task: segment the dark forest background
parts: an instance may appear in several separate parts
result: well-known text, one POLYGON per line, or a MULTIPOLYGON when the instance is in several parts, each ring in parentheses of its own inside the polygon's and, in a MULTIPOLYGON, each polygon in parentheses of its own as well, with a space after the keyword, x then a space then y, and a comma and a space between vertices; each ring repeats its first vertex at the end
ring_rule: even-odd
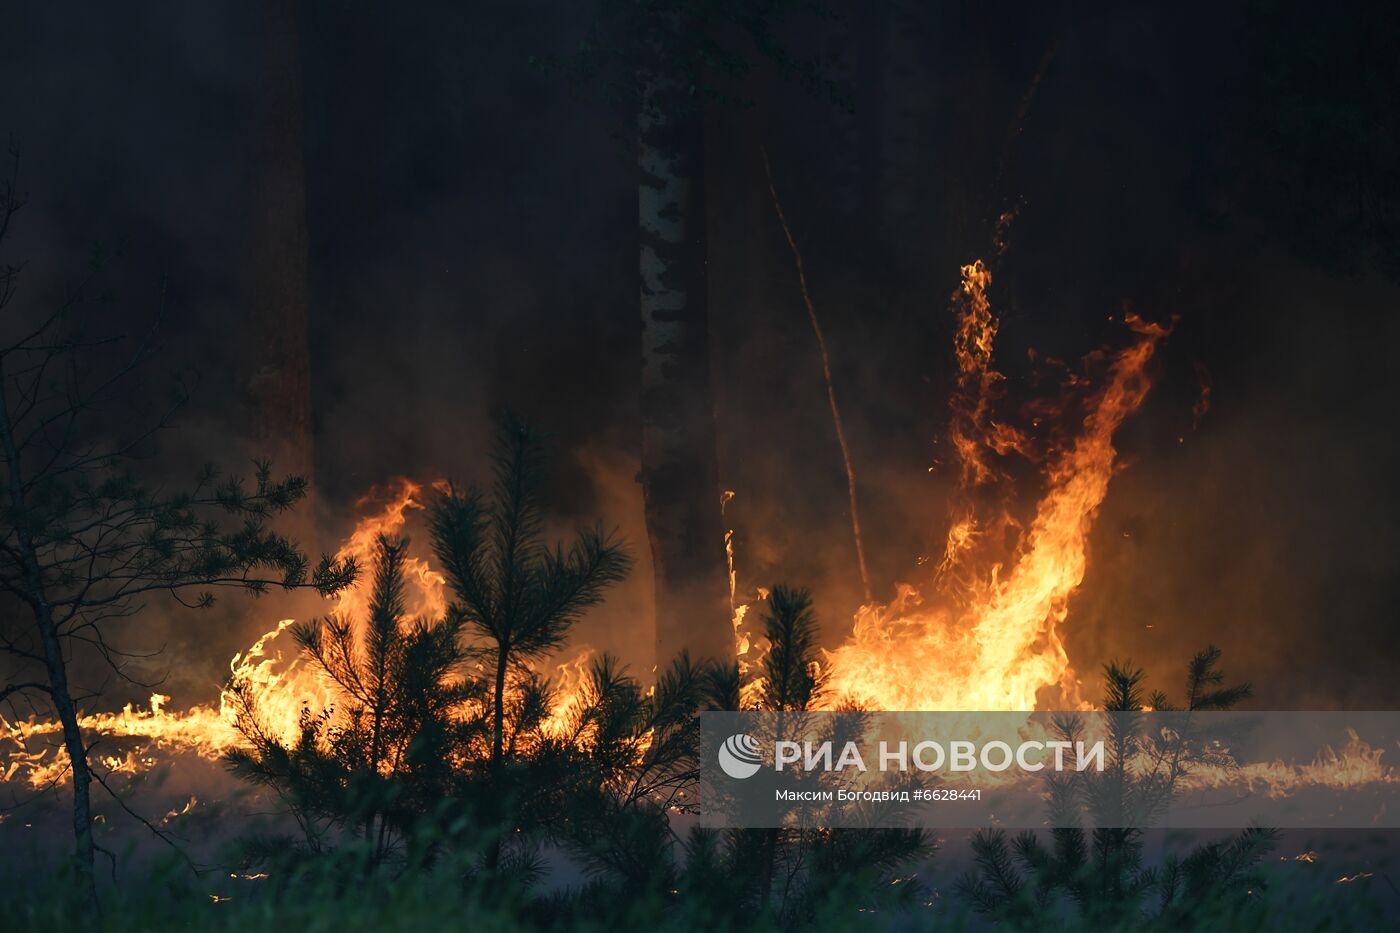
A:
MULTIPOLYGON (((1066 626, 1070 656, 1081 672, 1124 654, 1166 667, 1213 640, 1254 685, 1260 708, 1395 705, 1396 475, 1398 169, 1396 14, 1384 3, 833 3, 827 14, 794 16, 781 33, 788 48, 824 62, 822 87, 785 80, 757 58, 733 100, 706 111, 711 331, 721 482, 729 490, 742 588, 783 579, 812 586, 832 644, 861 596, 845 509, 845 485, 816 351, 762 168, 766 148, 830 344, 858 476, 876 596, 920 574, 915 561, 943 535, 947 480, 934 470, 951 371, 948 302, 960 263, 992 256, 995 217, 1016 209, 991 296, 1003 323, 998 355, 1016 394, 1034 392, 1027 349, 1070 359, 1120 338, 1124 306, 1156 320, 1180 315, 1146 407, 1119 435, 1126 463, 1096 524, 1089 573, 1066 626), (1203 378, 1210 384, 1210 412, 1192 424, 1203 378)), ((391 476, 478 478, 489 429, 501 409, 522 410, 554 434, 560 472, 550 494, 561 524, 602 513, 646 554, 637 466, 639 378, 635 169, 626 104, 548 62, 576 51, 597 20, 591 4, 527 2, 382 4, 351 0, 304 4, 300 34, 314 475, 322 529, 331 541, 348 527, 354 500, 391 476)), ((133 4, 85 8, 23 0, 0 12, 0 131, 17 141, 29 204, 11 238, 30 304, 54 298, 103 247, 104 324, 133 331, 164 307, 165 368, 189 376, 196 391, 159 455, 179 475, 208 458, 230 463, 259 452, 247 390, 269 323, 250 314, 243 290, 267 260, 248 244, 263 34, 243 3, 133 4)), ((176 703, 211 698, 229 658, 280 613, 234 600, 221 616, 176 614, 141 635, 165 646, 176 703)), ((650 575, 641 567, 579 637, 650 669, 650 575)))

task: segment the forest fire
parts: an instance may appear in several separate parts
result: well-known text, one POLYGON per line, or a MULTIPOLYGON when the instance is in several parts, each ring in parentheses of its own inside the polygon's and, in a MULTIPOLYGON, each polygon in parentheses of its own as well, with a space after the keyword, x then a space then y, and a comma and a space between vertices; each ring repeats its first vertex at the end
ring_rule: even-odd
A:
MULTIPOLYGON (((303 716, 336 708, 335 687, 287 642, 285 634, 296 620, 283 619, 230 659, 227 685, 221 692, 219 706, 195 705, 179 712, 166 709, 171 697, 156 692, 145 710, 128 703, 120 712, 84 715, 79 723, 92 734, 144 743, 123 753, 98 756, 108 772, 129 774, 145 770, 158 763, 161 750, 186 751, 214 761, 244 741, 238 730, 239 690, 247 691, 255 703, 260 727, 291 745, 302 729, 303 716)), ((0 718, 0 742, 6 746, 8 763, 0 781, 20 780, 39 789, 67 780, 67 756, 55 740, 62 730, 54 720, 10 722, 0 718)), ((337 560, 352 559, 369 566, 378 536, 401 534, 411 512, 422 509, 423 485, 401 478, 358 503, 372 512, 360 520, 336 554, 337 560)), ((406 598, 411 617, 438 618, 447 610, 444 577, 419 556, 406 557, 405 575, 411 586, 406 598)), ((558 702, 544 729, 561 730, 586 679, 588 664, 597 651, 584 645, 568 661, 547 665, 542 674, 552 677, 558 702)), ((335 595, 331 614, 353 620, 363 620, 369 608, 369 585, 360 582, 335 595)))
MULTIPOLYGON (((1060 635, 1069 600, 1085 577, 1089 532, 1116 468, 1113 434, 1141 405, 1151 385, 1146 368, 1170 328, 1127 317, 1133 341, 1106 358, 1102 383, 1080 402, 1083 422, 1056 443, 1036 442, 1027 431, 994 419, 1004 377, 991 364, 998 325, 986 293, 992 277, 981 261, 962 267, 962 283, 955 294, 957 383, 951 402, 950 440, 957 457, 958 480, 943 551, 928 587, 901 585, 891 603, 862 606, 847 641, 826 654, 826 706, 856 701, 868 709, 1017 711, 1087 707, 1060 635), (1043 489, 1028 523, 1015 516, 1016 483, 1000 461, 1013 453, 1039 466, 1043 489)), ((124 751, 98 756, 108 773, 138 773, 158 764, 162 750, 183 750, 213 761, 245 741, 238 728, 239 712, 250 696, 261 728, 290 746, 303 729, 305 718, 336 708, 335 687, 285 639, 294 619, 283 619, 230 660, 228 681, 217 706, 200 705, 171 712, 169 695, 153 694, 148 708, 85 715, 80 725, 93 734, 137 742, 124 751)), ((446 491, 442 482, 429 487, 401 478, 358 502, 365 512, 335 556, 369 566, 381 535, 399 536, 430 490, 446 491)), ((1256 765, 1244 778, 1279 792, 1307 783, 1351 784, 1396 780, 1371 747, 1356 743, 1309 765, 1256 765)), ((38 789, 66 781, 67 763, 56 722, 0 722, 9 762, 0 781, 20 780, 38 789)), ((563 734, 588 689, 589 669, 598 652, 580 645, 568 658, 538 663, 536 673, 551 682, 554 705, 541 726, 547 734, 563 734)), ((761 661, 768 644, 748 627, 751 606, 739 600, 732 534, 725 535, 730 595, 743 704, 761 693, 761 661)), ((412 618, 439 618, 447 611, 446 578, 421 556, 405 557, 406 609, 412 618)), ((331 615, 361 624, 370 611, 370 586, 363 580, 335 595, 331 615)), ((1071 394, 1090 382, 1077 374, 1070 377, 1051 411, 1068 421, 1071 394)), ((1195 775, 1204 784, 1228 782, 1236 776, 1208 768, 1195 775)))
POLYGON ((31 930, 736 930, 1400 928, 1400 685, 1394 629, 1400 445, 1384 426, 1400 392, 1400 223, 1397 6, 1380 3, 1065 5, 885 3, 109 4, 71 16, 61 0, 6 8, 0 196, 0 872, 0 932, 31 930))
POLYGON ((499 930, 1400 929, 1400 679, 1395 678, 1400 449, 1386 419, 1400 395, 1400 183, 1400 8, 1393 4, 1107 4, 757 3, 90 4, 75 17, 58 2, 7 4, 0 196, 0 930, 499 930))
MULTIPOLYGON (((879 710, 1033 710, 1042 691, 1058 687, 1054 700, 1082 705, 1059 630, 1067 615, 1067 601, 1085 577, 1088 534, 1115 469, 1114 431, 1140 406, 1151 384, 1145 368, 1169 329, 1128 317, 1135 340, 1112 357, 1103 386, 1087 403, 1082 428, 1058 448, 1038 452, 1026 433, 993 417, 1003 376, 991 364, 998 324, 986 294, 992 275, 980 261, 962 267, 962 284, 955 294, 957 383, 951 403, 950 437, 960 468, 944 553, 929 591, 903 584, 892 603, 864 605, 846 642, 828 654, 828 696, 833 703, 852 699, 879 710), (1022 529, 1012 513, 1015 485, 996 460, 1012 452, 1043 462, 1044 490, 1028 527, 1022 529)), ((263 726, 290 743, 298 734, 304 714, 334 707, 334 692, 323 676, 296 654, 276 647, 292 620, 283 620, 230 661, 230 679, 218 709, 199 705, 179 713, 165 709, 169 697, 153 696, 150 710, 88 715, 83 725, 97 733, 147 739, 155 746, 185 747, 212 759, 239 742, 233 688, 252 691, 263 726)), ((424 487, 402 478, 359 505, 374 510, 359 522, 336 555, 368 567, 378 535, 401 533, 411 512, 423 508, 424 487)), ((445 578, 420 557, 408 557, 409 615, 436 619, 446 611, 445 578)), ((546 728, 562 727, 594 650, 584 647, 572 659, 551 665, 558 701, 546 728)), ((726 540, 736 640, 746 697, 754 695, 754 669, 764 649, 743 627, 747 606, 735 603, 732 541, 726 540)), ((9 772, 41 787, 61 776, 65 760, 45 751, 13 755, 9 772)), ((362 620, 368 611, 369 587, 358 583, 334 597, 334 615, 362 620)), ((53 722, 7 723, 10 740, 17 744, 57 732, 53 722)), ((107 762, 115 770, 137 770, 141 756, 107 762)))
POLYGON ((1128 317, 1135 340, 1111 359, 1106 383, 1090 401, 1080 431, 1060 450, 1050 451, 1044 470, 1045 490, 1025 531, 1010 512, 1010 494, 995 496, 993 510, 983 506, 985 488, 1011 484, 989 455, 1013 452, 1035 455, 1024 433, 993 420, 991 408, 1002 376, 991 366, 997 326, 985 291, 992 277, 980 261, 964 267, 955 306, 960 315, 955 347, 959 372, 950 436, 960 462, 959 484, 945 550, 930 597, 913 586, 902 586, 892 604, 863 606, 849 641, 830 654, 831 691, 888 710, 1033 710, 1040 691, 1058 687, 1060 703, 1080 704, 1078 691, 1058 628, 1067 615, 1067 601, 1085 577, 1088 535, 1115 468, 1114 431, 1140 406, 1151 384, 1145 367, 1169 329, 1128 317), (978 559, 998 549, 1008 534, 1016 534, 1007 561, 978 559))

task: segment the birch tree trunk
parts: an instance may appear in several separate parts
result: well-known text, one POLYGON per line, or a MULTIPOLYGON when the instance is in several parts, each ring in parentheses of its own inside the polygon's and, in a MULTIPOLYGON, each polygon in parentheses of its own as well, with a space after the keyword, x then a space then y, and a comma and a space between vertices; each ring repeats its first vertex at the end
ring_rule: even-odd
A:
POLYGON ((664 666, 683 648, 698 658, 731 659, 735 647, 729 612, 709 352, 703 110, 686 83, 661 67, 645 80, 638 125, 640 302, 642 315, 641 478, 654 569, 658 666, 664 666))

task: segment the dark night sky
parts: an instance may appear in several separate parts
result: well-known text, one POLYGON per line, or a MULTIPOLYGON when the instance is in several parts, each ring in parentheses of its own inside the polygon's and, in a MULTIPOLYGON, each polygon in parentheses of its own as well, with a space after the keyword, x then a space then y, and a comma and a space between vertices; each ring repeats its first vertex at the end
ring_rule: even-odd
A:
MULTIPOLYGON (((779 579, 814 586, 830 642, 838 642, 856 595, 840 468, 815 351, 761 176, 760 147, 767 146, 831 344, 862 488, 874 574, 883 591, 916 573, 914 560, 941 537, 946 486, 928 470, 944 420, 950 365, 948 299, 960 262, 991 254, 987 220, 1008 203, 1020 207, 992 294, 1013 395, 1029 391, 1028 347, 1070 359, 1122 337, 1109 318, 1128 305, 1157 320, 1180 315, 1146 407, 1119 435, 1125 463, 1095 528, 1089 575, 1068 621, 1070 657, 1087 678, 1105 658, 1132 656, 1170 686, 1189 652, 1213 639, 1225 649, 1227 671, 1256 681, 1260 706, 1393 706, 1400 586, 1395 543, 1397 287, 1385 270, 1356 261, 1367 240, 1335 218, 1355 159, 1395 168, 1396 117, 1368 110, 1372 98, 1395 100, 1387 77, 1362 66, 1397 29, 1380 5, 1314 12, 1306 6, 967 4, 924 13, 916 74, 872 79, 857 62, 850 114, 759 69, 744 88, 749 104, 710 117, 712 321, 722 473, 735 498, 741 578, 746 587, 779 579), (910 133, 919 168, 898 190, 861 153, 910 133), (1194 432, 1191 415, 1200 366, 1211 375, 1213 408, 1194 432), (1054 50, 1022 122, 1012 119, 1047 48, 1054 50), (896 237, 879 221, 893 210, 905 218, 896 237), (854 185, 838 173, 850 163, 868 170, 854 185)), ((604 514, 644 549, 635 465, 638 372, 634 177, 622 141, 625 109, 530 63, 530 56, 569 50, 592 21, 587 4, 531 2, 309 5, 303 30, 318 482, 329 512, 391 476, 475 478, 490 417, 506 406, 531 414, 558 438, 560 519, 604 514)), ((24 299, 40 303, 76 273, 94 242, 114 251, 105 276, 122 326, 150 314, 165 288, 170 365, 199 375, 198 392, 164 454, 174 464, 239 455, 233 385, 240 360, 239 242, 252 35, 236 3, 132 4, 86 10, 25 0, 0 16, 0 130, 21 144, 23 185, 32 195, 7 257, 28 259, 24 299)), ((171 649, 204 665, 176 675, 205 686, 263 620, 226 625, 180 618, 170 621, 171 649)), ((647 590, 644 572, 589 628, 588 639, 649 667, 635 633, 647 590)), ((871 6, 851 2, 848 22, 793 31, 794 47, 868 53, 884 36, 871 6)))

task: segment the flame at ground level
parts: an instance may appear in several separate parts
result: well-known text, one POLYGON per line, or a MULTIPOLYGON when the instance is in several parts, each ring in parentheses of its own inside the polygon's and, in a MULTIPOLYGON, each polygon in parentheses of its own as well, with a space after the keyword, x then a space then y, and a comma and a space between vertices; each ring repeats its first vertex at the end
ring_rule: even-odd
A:
MULTIPOLYGON (((183 750, 213 761, 245 741, 236 727, 239 705, 232 686, 247 690, 256 703, 259 727, 290 746, 301 732, 303 715, 337 708, 339 699, 331 682, 304 658, 284 633, 296 620, 284 619, 230 659, 228 685, 221 693, 219 706, 197 705, 181 711, 168 710, 169 696, 153 693, 146 711, 128 703, 120 712, 81 715, 78 725, 87 734, 107 738, 112 751, 95 750, 93 761, 109 773, 137 773, 152 767, 162 750, 183 750)), ((20 722, 0 718, 0 750, 4 751, 0 784, 16 779, 38 789, 67 781, 69 766, 59 721, 32 717, 20 722)), ((372 567, 377 536, 401 534, 411 512, 422 509, 423 485, 400 478, 361 500, 358 507, 370 509, 337 552, 337 560, 353 559, 362 567, 372 567)), ((577 696, 585 689, 588 663, 597 651, 585 645, 570 660, 545 665, 540 673, 551 676, 558 705, 544 727, 549 733, 564 729, 577 696)), ((405 560, 409 617, 439 618, 447 609, 444 578, 421 557, 411 556, 405 560)), ((372 583, 369 575, 332 598, 332 613, 357 623, 367 615, 372 583)))
MULTIPOLYGON (((1088 536, 1117 464, 1112 435, 1142 403, 1150 386, 1146 368, 1167 329, 1128 317, 1134 340, 1110 357, 1102 384, 1084 405, 1082 421, 1054 451, 1041 456, 1023 431, 992 419, 1000 375, 990 365, 997 325, 984 292, 991 278, 979 262, 963 269, 963 283, 954 304, 960 316, 955 349, 959 374, 950 433, 960 480, 936 576, 926 587, 901 586, 893 602, 862 607, 846 642, 826 655, 826 703, 835 706, 853 699, 874 710, 1031 710, 1043 704, 1082 706, 1059 628, 1066 620, 1069 599, 1086 576, 1088 536), (1008 480, 999 459, 1016 453, 1042 464, 1043 489, 1025 528, 1009 512, 1010 496, 984 494, 1008 480), (986 555, 1008 532, 1016 537, 1009 554, 994 560, 986 555)), ((169 697, 154 693, 147 711, 128 705, 119 712, 84 715, 79 723, 87 734, 102 737, 94 761, 106 774, 146 772, 169 752, 193 753, 212 761, 240 743, 234 700, 226 689, 218 705, 169 711, 169 697)), ((318 712, 335 706, 335 692, 283 637, 292 620, 283 620, 230 661, 230 679, 252 687, 262 724, 287 743, 296 740, 304 710, 318 712)), ((1400 772, 1381 763, 1382 749, 1368 746, 1353 734, 1343 749, 1326 751, 1311 763, 1265 762, 1238 768, 1200 767, 1186 779, 1186 788, 1241 785, 1273 796, 1312 786, 1355 787, 1400 783, 1400 772)), ((14 780, 38 789, 65 782, 69 771, 57 721, 31 719, 14 723, 0 718, 0 784, 14 780)), ((377 535, 402 533, 410 513, 422 508, 423 486, 401 479, 360 504, 368 510, 337 554, 370 567, 377 535)), ((587 686, 587 669, 596 651, 584 646, 567 659, 550 661, 538 671, 555 684, 556 705, 544 728, 554 733, 564 729, 587 686)), ((749 629, 749 606, 736 602, 733 540, 727 536, 731 604, 745 703, 761 693, 761 660, 769 645, 749 629)), ((413 556, 407 563, 411 615, 434 617, 446 610, 445 580, 427 561, 413 556)), ((333 611, 350 619, 363 618, 368 602, 367 582, 337 595, 333 611)))
MULTIPOLYGON (((883 710, 1033 710, 1039 691, 1059 686, 1059 702, 1080 706, 1078 692, 1058 628, 1066 618, 1068 600, 1084 579, 1089 532, 1115 469, 1114 431, 1141 405, 1151 384, 1145 369, 1166 329, 1129 318, 1137 339, 1113 358, 1106 384, 1092 403, 1079 434, 1046 469, 1046 489, 1008 567, 996 563, 959 578, 944 575, 931 605, 914 586, 902 586, 892 604, 864 606, 858 613, 850 640, 829 654, 829 694, 883 710)), ((970 513, 954 523, 949 532, 945 568, 959 564, 986 524, 1012 525, 1004 512, 982 522, 970 513)), ((977 291, 986 285, 985 269, 965 268, 965 287, 977 291)), ((981 445, 995 449, 1007 432, 988 421, 981 445)), ((983 483, 988 472, 979 458, 975 469, 963 470, 964 482, 983 483)), ((956 444, 963 460, 981 456, 976 440, 956 444)), ((985 309, 985 301, 972 301, 976 309, 985 309)), ((995 332, 995 320, 982 326, 995 332)))
MULTIPOLYGON (((898 710, 1031 710, 1043 689, 1060 687, 1059 701, 1079 701, 1058 627, 1066 617, 1068 599, 1084 579, 1089 531, 1115 469, 1114 431, 1140 406, 1151 384, 1145 369, 1166 329, 1129 317, 1134 342, 1113 356, 1102 386, 1090 400, 1081 426, 1054 455, 1045 457, 1044 488, 1033 517, 1010 555, 1000 560, 985 559, 984 543, 1019 527, 1003 503, 994 514, 980 514, 976 493, 1005 480, 996 459, 1014 453, 1032 455, 1025 433, 992 419, 999 375, 990 364, 997 323, 985 294, 991 276, 980 262, 964 267, 962 285, 953 302, 959 317, 955 346, 959 375, 953 402, 952 446, 959 459, 961 481, 938 577, 926 591, 903 585, 892 603, 861 608, 848 641, 827 656, 827 696, 834 704, 851 698, 871 708, 898 710)), ((331 685, 290 648, 284 658, 277 641, 291 621, 285 619, 231 661, 231 679, 252 687, 264 728, 290 742, 297 736, 304 710, 318 712, 336 705, 331 685)), ((212 759, 239 742, 231 694, 225 690, 219 708, 197 706, 176 714, 163 708, 169 698, 154 696, 150 710, 84 716, 82 726, 93 733, 150 740, 152 747, 179 746, 212 759)), ((0 779, 20 778, 37 787, 62 779, 67 769, 56 722, 0 722, 0 742, 13 748, 0 779)), ((422 508, 422 486, 404 479, 360 505, 375 507, 357 526, 337 554, 371 567, 376 536, 402 532, 410 512, 422 508)), ((434 618, 446 611, 445 579, 420 557, 408 559, 411 614, 434 618)), ((583 684, 590 647, 571 659, 553 665, 558 705, 546 728, 562 725, 583 684)), ((746 697, 755 696, 758 661, 765 646, 743 633, 745 606, 733 606, 746 697)), ((335 612, 352 620, 364 617, 370 585, 361 583, 335 598, 335 612)), ((138 751, 102 762, 114 770, 139 770, 145 753, 138 751)), ((732 547, 730 553, 731 606, 733 601, 732 547)))

